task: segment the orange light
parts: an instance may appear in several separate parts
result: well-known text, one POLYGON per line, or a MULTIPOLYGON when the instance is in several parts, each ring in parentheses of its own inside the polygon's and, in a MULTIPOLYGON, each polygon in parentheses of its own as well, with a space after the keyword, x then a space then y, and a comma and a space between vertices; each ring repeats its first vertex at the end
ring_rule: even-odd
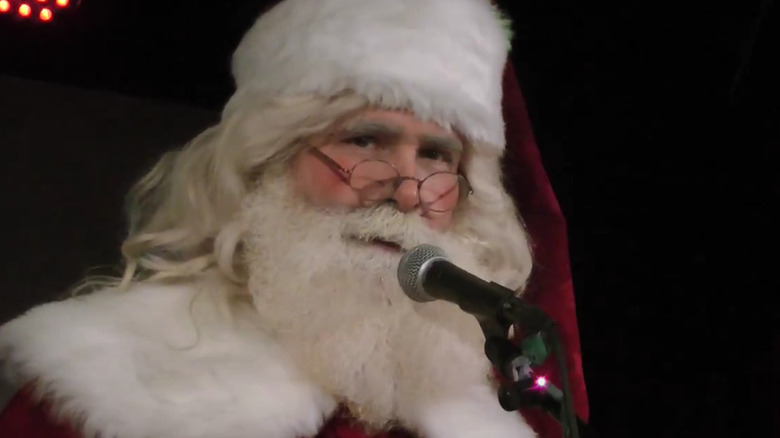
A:
POLYGON ((0 0, 0 13, 4 13, 9 11, 11 6, 8 0, 0 0))
POLYGON ((51 10, 47 8, 44 8, 40 11, 39 16, 40 20, 45 22, 51 20, 53 15, 51 10))
POLYGON ((56 4, 61 7, 65 7, 68 6, 69 2, 69 0, 56 0, 56 4))
POLYGON ((30 16, 32 11, 31 7, 27 4, 21 4, 18 10, 19 14, 23 17, 28 17, 30 16))
POLYGON ((46 3, 47 0, 37 0, 38 3, 46 3))

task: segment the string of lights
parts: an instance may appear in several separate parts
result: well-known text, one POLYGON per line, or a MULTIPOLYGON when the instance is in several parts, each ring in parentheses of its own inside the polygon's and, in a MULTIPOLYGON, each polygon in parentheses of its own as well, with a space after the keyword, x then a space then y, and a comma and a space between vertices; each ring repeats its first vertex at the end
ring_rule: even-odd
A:
POLYGON ((40 22, 44 23, 52 21, 61 11, 72 9, 78 6, 79 0, 0 0, 0 17, 7 17, 23 21, 40 22))

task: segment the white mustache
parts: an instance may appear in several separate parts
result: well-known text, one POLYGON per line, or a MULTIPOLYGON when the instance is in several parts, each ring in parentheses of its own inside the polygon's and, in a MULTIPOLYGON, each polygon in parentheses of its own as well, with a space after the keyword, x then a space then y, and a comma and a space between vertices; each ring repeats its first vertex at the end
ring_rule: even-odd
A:
POLYGON ((434 243, 438 238, 440 234, 428 226, 418 212, 404 213, 399 211, 393 206, 389 204, 384 204, 378 206, 347 211, 341 211, 336 214, 340 222, 340 230, 342 238, 366 241, 380 240, 397 244, 403 249, 407 250, 424 243, 434 243))

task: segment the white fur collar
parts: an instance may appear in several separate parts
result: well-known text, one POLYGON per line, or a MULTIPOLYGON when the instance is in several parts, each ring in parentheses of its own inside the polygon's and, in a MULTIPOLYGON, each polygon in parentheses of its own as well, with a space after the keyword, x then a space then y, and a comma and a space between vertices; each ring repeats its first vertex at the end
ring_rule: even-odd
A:
POLYGON ((209 315, 199 307, 197 327, 190 314, 191 304, 197 290, 189 287, 141 286, 127 293, 105 292, 41 306, 2 327, 0 331, 0 354, 18 382, 36 377, 45 390, 55 393, 61 413, 69 418, 83 418, 86 435, 128 438, 164 437, 177 438, 224 437, 313 437, 336 405, 333 399, 304 380, 266 337, 244 318, 232 320, 214 309, 209 315))
MULTIPOLYGON (((122 438, 200 438, 213 437, 238 438, 294 438, 315 436, 337 404, 333 398, 305 379, 266 335, 257 328, 252 306, 238 306, 232 318, 218 305, 193 305, 195 297, 204 297, 196 287, 144 285, 127 292, 108 291, 40 306, 0 328, 0 357, 12 379, 19 385, 36 378, 42 394, 54 395, 60 416, 81 420, 85 437, 104 436, 122 438)), ((495 394, 487 387, 468 398, 421 408, 409 419, 424 436, 432 438, 484 438, 504 436, 533 437, 533 433, 519 417, 496 409, 495 394)))

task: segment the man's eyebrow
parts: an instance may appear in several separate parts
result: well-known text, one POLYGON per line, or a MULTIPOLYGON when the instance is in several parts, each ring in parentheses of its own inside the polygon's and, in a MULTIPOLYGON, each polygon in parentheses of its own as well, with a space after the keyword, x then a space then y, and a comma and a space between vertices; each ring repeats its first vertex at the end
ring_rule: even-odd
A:
POLYGON ((371 134, 393 136, 401 136, 403 133, 403 128, 395 125, 384 123, 365 120, 358 120, 345 124, 342 131, 352 135, 366 135, 371 134))
POLYGON ((422 147, 432 148, 440 150, 444 150, 457 153, 463 152, 464 146, 460 139, 455 137, 430 135, 422 135, 420 138, 422 147))
MULTIPOLYGON (((341 131, 349 135, 380 135, 388 137, 399 138, 405 133, 403 127, 388 123, 365 120, 357 120, 345 124, 341 131)), ((464 148, 462 141, 458 138, 453 136, 425 135, 421 135, 419 139, 422 147, 444 150, 456 153, 462 152, 464 148)))

